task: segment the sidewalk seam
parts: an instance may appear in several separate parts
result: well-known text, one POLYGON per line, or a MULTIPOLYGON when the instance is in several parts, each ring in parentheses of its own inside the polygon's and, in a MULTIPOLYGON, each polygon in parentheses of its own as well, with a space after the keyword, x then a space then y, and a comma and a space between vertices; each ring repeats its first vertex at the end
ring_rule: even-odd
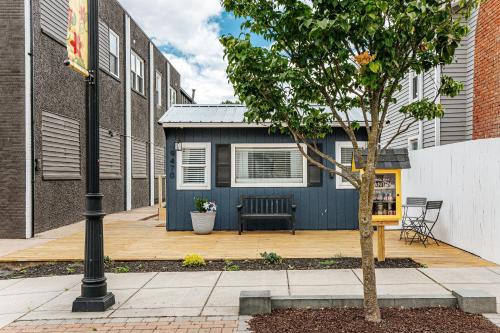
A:
POLYGON ((217 279, 212 287, 212 288, 206 300, 201 308, 200 315, 201 316, 207 305, 209 300, 210 300, 211 296, 212 295, 214 290, 218 283, 224 271, 220 271, 218 276, 217 279))

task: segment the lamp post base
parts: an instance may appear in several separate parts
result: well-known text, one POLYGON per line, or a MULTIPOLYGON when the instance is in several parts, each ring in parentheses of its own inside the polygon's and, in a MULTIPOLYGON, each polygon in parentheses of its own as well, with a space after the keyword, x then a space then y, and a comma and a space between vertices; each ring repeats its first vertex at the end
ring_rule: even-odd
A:
POLYGON ((109 292, 105 296, 99 297, 82 297, 84 296, 77 297, 73 303, 72 312, 102 312, 106 310, 110 307, 115 304, 115 297, 113 293, 109 292))

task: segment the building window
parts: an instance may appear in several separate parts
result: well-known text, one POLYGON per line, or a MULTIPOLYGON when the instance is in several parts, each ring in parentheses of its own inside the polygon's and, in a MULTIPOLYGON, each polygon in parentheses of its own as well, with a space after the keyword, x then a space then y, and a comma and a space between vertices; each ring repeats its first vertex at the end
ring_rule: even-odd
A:
MULTIPOLYGON (((352 161, 354 150, 352 142, 348 141, 338 141, 335 145, 335 160, 341 164, 347 167, 351 170, 352 166, 352 161)), ((354 189, 353 185, 345 178, 338 175, 336 175, 336 189, 354 189)), ((366 142, 362 142, 358 141, 358 145, 361 149, 366 146, 366 142)), ((339 172, 343 171, 338 167, 335 169, 339 172)), ((358 175, 358 173, 356 172, 352 174, 358 175)))
MULTIPOLYGON (((301 153, 296 144, 232 144, 231 183, 231 187, 307 187, 307 160, 301 153)), ((304 144, 303 148, 307 149, 304 144)))
POLYGON ((119 77, 119 36, 110 29, 109 32, 109 69, 110 73, 117 77, 119 77))
POLYGON ((161 92, 162 88, 162 78, 161 73, 157 72, 156 71, 155 82, 155 99, 157 107, 162 105, 162 96, 161 92))
POLYGON ((410 103, 417 100, 421 100, 422 98, 422 81, 423 79, 422 74, 416 74, 416 73, 412 71, 409 76, 409 94, 410 92, 409 99, 410 103))
POLYGON ((173 105, 177 103, 177 102, 176 98, 177 94, 176 90, 172 87, 170 85, 170 90, 169 88, 170 94, 170 105, 173 105))
POLYGON ((419 140, 418 136, 416 136, 408 138, 408 150, 411 151, 418 150, 419 148, 419 140))
POLYGON ((205 190, 210 189, 210 143, 182 143, 182 149, 177 152, 177 190, 205 190))
POLYGON ((133 89, 142 94, 144 94, 144 62, 137 54, 132 51, 131 52, 131 83, 132 89, 133 89))

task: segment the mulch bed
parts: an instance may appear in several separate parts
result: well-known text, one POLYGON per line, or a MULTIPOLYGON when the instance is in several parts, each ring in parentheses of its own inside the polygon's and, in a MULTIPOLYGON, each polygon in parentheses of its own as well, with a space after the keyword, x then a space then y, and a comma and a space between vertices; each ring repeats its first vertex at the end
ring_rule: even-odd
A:
POLYGON ((313 310, 299 309, 277 310, 271 314, 254 316, 249 322, 251 332, 259 333, 276 333, 297 332, 306 333, 310 332, 319 333, 330 333, 334 332, 351 333, 455 333, 499 333, 500 329, 481 315, 465 313, 457 309, 447 308, 433 308, 407 309, 387 308, 381 310, 383 320, 379 323, 372 323, 364 321, 363 309, 345 308, 327 309, 313 310))
MULTIPOLYGON (((208 271, 237 270, 286 270, 337 269, 350 269, 361 268, 361 259, 348 257, 336 257, 334 258, 290 259, 284 259, 281 264, 268 264, 263 259, 249 260, 218 260, 206 261, 206 266, 196 267, 186 267, 182 266, 182 261, 167 260, 155 261, 112 261, 106 263, 106 272, 122 273, 135 272, 208 271)), ((23 264, 23 266, 15 266, 4 264, 0 264, 0 279, 4 279, 60 275, 83 274, 83 266, 81 262, 53 262, 51 263, 37 263, 23 264)), ((409 258, 389 258, 382 262, 376 261, 376 267, 381 268, 418 268, 424 266, 409 258)))

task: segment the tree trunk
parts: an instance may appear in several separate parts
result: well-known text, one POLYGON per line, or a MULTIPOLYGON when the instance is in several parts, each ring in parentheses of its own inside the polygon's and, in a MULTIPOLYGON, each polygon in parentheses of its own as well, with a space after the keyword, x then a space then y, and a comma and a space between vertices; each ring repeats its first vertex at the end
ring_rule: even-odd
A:
POLYGON ((364 293, 364 300, 365 320, 373 322, 380 322, 381 318, 380 310, 377 297, 375 269, 374 261, 373 242, 372 210, 375 172, 376 143, 373 148, 369 145, 368 155, 366 163, 366 168, 362 176, 362 180, 359 195, 359 210, 358 214, 359 218, 360 242, 361 247, 364 293))

